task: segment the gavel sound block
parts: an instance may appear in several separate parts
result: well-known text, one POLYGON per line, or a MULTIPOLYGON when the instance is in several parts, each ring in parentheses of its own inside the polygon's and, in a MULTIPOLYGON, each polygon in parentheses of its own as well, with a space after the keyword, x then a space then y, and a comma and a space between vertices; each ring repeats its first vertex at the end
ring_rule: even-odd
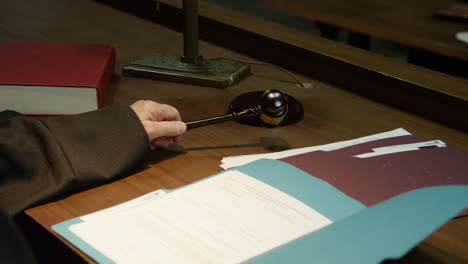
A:
POLYGON ((229 114, 211 117, 203 119, 186 122, 187 129, 191 129, 221 122, 234 120, 240 123, 255 126, 263 126, 273 128, 273 127, 289 125, 298 122, 303 119, 303 108, 299 101, 279 90, 272 89, 264 92, 259 91, 242 94, 232 101, 229 107, 229 114))

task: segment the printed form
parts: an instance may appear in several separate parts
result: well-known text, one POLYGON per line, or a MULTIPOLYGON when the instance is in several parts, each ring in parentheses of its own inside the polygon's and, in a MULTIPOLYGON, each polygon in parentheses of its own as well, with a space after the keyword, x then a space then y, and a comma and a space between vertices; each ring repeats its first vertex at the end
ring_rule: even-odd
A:
POLYGON ((241 172, 233 170, 206 179, 168 193, 161 190, 151 193, 114 207, 81 217, 83 222, 71 225, 68 229, 115 263, 239 263, 332 223, 329 219, 300 201, 277 189, 241 172))

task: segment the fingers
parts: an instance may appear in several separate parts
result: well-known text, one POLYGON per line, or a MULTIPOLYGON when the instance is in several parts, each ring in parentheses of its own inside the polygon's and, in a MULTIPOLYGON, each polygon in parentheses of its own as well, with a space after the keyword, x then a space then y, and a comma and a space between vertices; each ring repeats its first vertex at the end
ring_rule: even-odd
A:
POLYGON ((159 147, 160 148, 164 148, 168 147, 168 145, 172 142, 171 138, 166 138, 165 137, 156 139, 152 142, 151 143, 151 149, 155 149, 159 147))
POLYGON ((158 147, 167 147, 172 142, 176 143, 180 142, 182 135, 186 130, 186 125, 181 120, 180 114, 177 109, 169 105, 157 103, 153 101, 145 100, 140 100, 131 105, 131 107, 141 121, 148 136, 152 150, 158 147))
POLYGON ((180 115, 176 108, 166 104, 162 104, 147 100, 140 100, 131 105, 131 108, 135 111, 138 116, 140 120, 145 121, 143 120, 160 121, 180 121, 181 119, 180 115))
POLYGON ((160 104, 159 112, 157 116, 158 119, 154 121, 181 121, 181 118, 179 113, 176 108, 173 107, 169 105, 164 104, 160 104))
POLYGON ((174 140, 180 140, 181 135, 186 131, 186 126, 184 122, 178 121, 162 121, 158 122, 148 121, 143 121, 143 125, 148 135, 150 142, 152 142, 157 139, 165 137, 166 138, 174 138, 174 140))

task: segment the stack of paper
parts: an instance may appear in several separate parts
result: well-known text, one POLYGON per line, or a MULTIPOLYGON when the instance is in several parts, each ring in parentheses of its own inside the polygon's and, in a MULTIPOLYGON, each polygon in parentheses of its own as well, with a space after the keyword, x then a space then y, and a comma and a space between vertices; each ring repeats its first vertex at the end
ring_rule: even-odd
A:
POLYGON ((355 139, 333 143, 328 144, 319 146, 314 146, 283 151, 271 153, 261 154, 255 154, 238 156, 224 157, 221 161, 221 167, 226 170, 227 169, 232 168, 243 165, 256 160, 264 158, 273 159, 280 159, 293 156, 316 151, 331 151, 348 147, 360 144, 379 140, 384 139, 412 135, 409 132, 401 128, 390 131, 355 139))

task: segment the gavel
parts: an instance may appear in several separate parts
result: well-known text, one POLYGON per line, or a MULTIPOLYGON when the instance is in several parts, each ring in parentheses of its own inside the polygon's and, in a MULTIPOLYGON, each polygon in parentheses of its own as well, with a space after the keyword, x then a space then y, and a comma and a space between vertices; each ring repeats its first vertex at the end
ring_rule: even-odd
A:
MULTIPOLYGON (((191 129, 221 122, 234 120, 239 121, 245 119, 250 119, 254 118, 259 119, 264 126, 271 127, 275 127, 281 124, 288 112, 288 98, 281 90, 271 89, 262 93, 259 99, 259 103, 248 108, 234 111, 231 103, 231 113, 224 115, 216 116, 203 119, 186 122, 187 129, 191 129)), ((256 96, 259 93, 255 93, 256 96)))

